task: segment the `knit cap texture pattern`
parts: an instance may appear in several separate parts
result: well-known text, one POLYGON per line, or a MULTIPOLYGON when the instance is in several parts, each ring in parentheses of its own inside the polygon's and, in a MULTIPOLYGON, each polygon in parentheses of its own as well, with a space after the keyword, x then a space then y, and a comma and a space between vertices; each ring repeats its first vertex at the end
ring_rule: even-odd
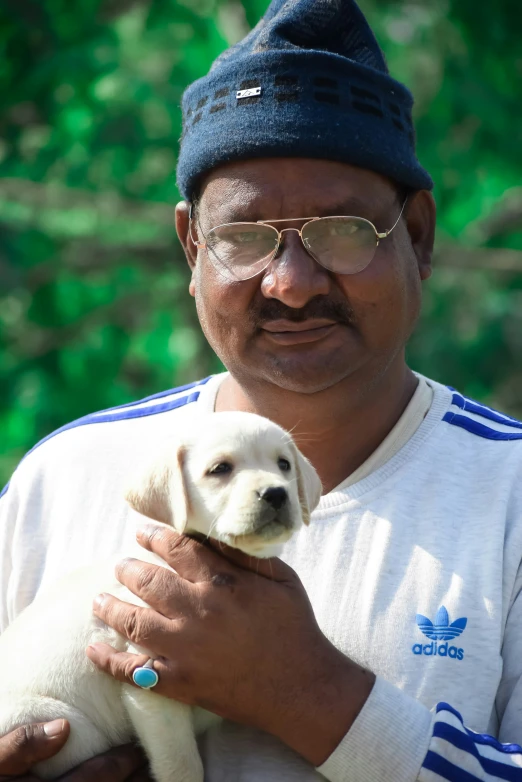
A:
POLYGON ((177 174, 179 190, 188 201, 196 195, 203 176, 221 164, 254 158, 283 157, 305 157, 340 161, 377 172, 410 189, 432 189, 433 182, 416 158, 412 114, 413 98, 409 90, 390 76, 384 56, 363 14, 354 0, 273 0, 264 17, 244 39, 221 54, 214 63, 208 75, 193 83, 182 96, 183 130, 177 174))

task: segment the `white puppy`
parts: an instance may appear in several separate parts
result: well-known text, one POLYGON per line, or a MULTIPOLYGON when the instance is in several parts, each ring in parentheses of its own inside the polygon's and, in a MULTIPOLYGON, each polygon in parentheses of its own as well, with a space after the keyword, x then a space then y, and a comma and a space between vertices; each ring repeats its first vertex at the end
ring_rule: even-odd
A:
MULTIPOLYGON (((5 675, 0 685, 0 736, 25 723, 65 718, 71 723, 71 733, 65 746, 56 756, 35 766, 34 772, 43 779, 54 779, 87 759, 138 737, 149 759, 156 782, 203 782, 203 771, 194 736, 218 717, 147 691, 117 681, 98 670, 85 655, 86 646, 95 642, 109 643, 120 651, 148 653, 132 644, 92 615, 92 600, 99 592, 107 592, 136 605, 146 604, 116 580, 113 569, 119 558, 78 570, 42 592, 0 637, 0 666, 5 675)), ((276 556, 282 545, 309 517, 320 498, 321 486, 315 470, 299 452, 288 433, 266 419, 245 413, 219 413, 191 422, 190 430, 180 435, 140 477, 127 494, 127 501, 140 513, 172 526, 178 531, 203 533, 257 557, 276 556)), ((140 552, 130 552, 140 559, 167 567, 164 561, 138 546, 140 552)))

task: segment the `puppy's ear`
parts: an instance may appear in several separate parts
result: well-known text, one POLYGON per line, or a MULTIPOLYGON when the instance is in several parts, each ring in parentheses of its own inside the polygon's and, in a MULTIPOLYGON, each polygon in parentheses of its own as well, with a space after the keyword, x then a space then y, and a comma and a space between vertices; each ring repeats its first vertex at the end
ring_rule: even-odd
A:
POLYGON ((322 490, 322 485, 316 471, 310 462, 301 453, 292 441, 292 447, 296 466, 298 495, 302 513, 303 523, 309 526, 311 514, 320 501, 322 490))
POLYGON ((125 493, 125 498, 134 510, 152 519, 171 525, 179 532, 183 532, 187 525, 189 506, 189 502, 184 474, 184 462, 186 450, 182 444, 176 450, 173 457, 171 448, 162 458, 158 458, 142 472, 131 488, 125 493))
POLYGON ((184 445, 180 445, 177 450, 176 459, 172 471, 172 477, 171 502, 173 519, 172 524, 176 531, 180 533, 184 532, 188 524, 188 520, 190 508, 190 502, 185 474, 185 462, 187 450, 184 445))

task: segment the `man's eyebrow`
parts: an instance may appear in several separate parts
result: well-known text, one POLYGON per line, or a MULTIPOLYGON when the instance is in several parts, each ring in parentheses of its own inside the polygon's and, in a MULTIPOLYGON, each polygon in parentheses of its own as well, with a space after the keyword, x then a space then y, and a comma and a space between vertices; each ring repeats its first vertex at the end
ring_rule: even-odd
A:
POLYGON ((354 196, 355 197, 350 197, 338 203, 329 205, 322 207, 318 216, 361 216, 375 211, 375 202, 366 201, 354 196))
MULTIPOLYGON (((361 216, 366 217, 380 211, 375 201, 366 201, 354 195, 336 204, 329 204, 295 215, 295 219, 310 217, 337 216, 361 216)), ((276 209, 270 210, 270 207, 252 205, 243 207, 239 205, 235 208, 231 205, 218 215, 214 214, 211 220, 213 225, 235 222, 250 222, 292 219, 292 217, 282 214, 278 215, 276 209)))

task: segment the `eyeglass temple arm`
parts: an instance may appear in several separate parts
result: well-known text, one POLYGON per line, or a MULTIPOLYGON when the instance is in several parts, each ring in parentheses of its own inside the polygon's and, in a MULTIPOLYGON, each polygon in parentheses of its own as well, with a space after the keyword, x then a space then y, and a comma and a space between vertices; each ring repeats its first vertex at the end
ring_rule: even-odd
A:
POLYGON ((410 196, 407 196, 402 206, 401 211, 399 215, 395 224, 390 229, 383 233, 377 233, 378 239, 383 239, 388 237, 398 224, 402 216, 407 203, 410 196))
POLYGON ((206 240, 204 243, 200 243, 197 238, 194 239, 192 231, 193 206, 193 203, 190 203, 189 214, 189 235, 191 240, 197 249, 205 249, 207 245, 206 240))

